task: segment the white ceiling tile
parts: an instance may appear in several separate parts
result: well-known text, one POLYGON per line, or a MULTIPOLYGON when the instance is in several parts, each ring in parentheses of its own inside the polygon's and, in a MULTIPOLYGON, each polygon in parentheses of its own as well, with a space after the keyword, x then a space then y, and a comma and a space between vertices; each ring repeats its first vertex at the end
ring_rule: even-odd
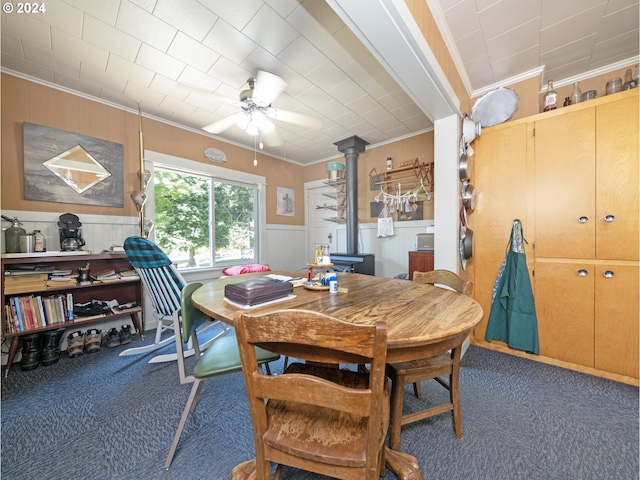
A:
POLYGON ((111 54, 109 58, 106 71, 111 74, 133 81, 141 85, 149 86, 154 75, 154 72, 146 68, 136 64, 116 55, 111 54))
POLYGON ((465 0, 449 8, 445 13, 450 32, 454 40, 456 40, 465 36, 470 32, 476 31, 480 29, 481 25, 475 8, 475 4, 473 0, 465 0))
POLYGON ((489 45, 488 41, 485 45, 483 33, 481 30, 476 30, 461 38, 456 41, 456 45, 460 53, 460 57, 463 63, 467 63, 476 58, 481 57, 487 58, 488 53, 487 49, 489 45))
POLYGON ((280 76, 287 68, 279 58, 258 45, 258 47, 252 51, 250 55, 242 62, 241 66, 249 71, 265 70, 280 76))
POLYGON ((68 34, 55 28, 52 28, 52 50, 58 54, 78 60, 104 70, 106 68, 109 52, 103 49, 68 34))
POLYGON ((328 58, 317 48, 304 37, 299 36, 280 53, 279 58, 301 75, 306 75, 318 65, 328 61, 328 58))
POLYGON ((460 3, 464 0, 438 0, 438 2, 442 11, 444 12, 451 8, 459 3, 460 3))
POLYGON ((637 12, 638 8, 638 4, 639 4, 638 0, 609 0, 607 6, 605 14, 608 15, 612 14, 618 11, 626 8, 632 6, 636 7, 635 8, 637 12))
POLYGON ((134 61, 142 43, 137 39, 97 19, 89 16, 85 16, 84 29, 82 39, 96 46, 103 48, 107 46, 110 51, 130 61, 134 61))
POLYGON ((176 58, 158 50, 149 45, 143 43, 135 60, 135 63, 157 73, 173 80, 177 79, 186 66, 184 62, 177 60, 176 58))
POLYGON ((53 69, 49 68, 30 62, 25 61, 23 58, 10 55, 2 52, 1 59, 3 69, 7 69, 13 71, 49 82, 54 83, 55 78, 53 69))
POLYGON ((625 8, 609 15, 605 15, 602 21, 602 23, 598 32, 597 42, 601 42, 618 36, 625 33, 638 29, 638 4, 625 8))
POLYGON ((489 85, 495 83, 496 81, 487 56, 485 57, 479 57, 471 61, 464 64, 467 73, 473 85, 489 85))
POLYGON ((252 19, 264 4, 263 0, 242 0, 241 8, 239 8, 238 2, 232 1, 208 0, 198 0, 207 8, 238 30, 242 30, 252 19))
POLYGON ((215 24, 204 40, 203 44, 239 65, 257 48, 256 43, 241 32, 220 18, 215 24))
POLYGON ((157 73, 152 80, 149 87, 155 91, 160 92, 178 101, 183 101, 188 96, 191 91, 191 88, 180 84, 157 73))
POLYGON ((594 34, 589 37, 587 37, 567 45, 564 45, 556 49, 540 54, 540 62, 545 65, 547 70, 551 70, 567 64, 571 63, 577 59, 582 60, 591 56, 595 44, 596 34, 594 34))
POLYGON ((55 72, 55 83, 68 89, 84 93, 95 97, 99 97, 102 88, 93 82, 87 81, 80 78, 69 76, 59 72, 55 72))
POLYGON ((487 41, 504 33, 514 29, 540 16, 540 5, 539 0, 529 0, 525 2, 521 0, 504 0, 491 6, 478 13, 478 17, 487 41))
POLYGON ((219 57, 219 54, 188 36, 180 32, 178 32, 168 48, 167 53, 172 56, 204 72, 208 71, 219 57))
POLYGON ((55 52, 49 49, 45 49, 27 42, 23 42, 24 55, 26 60, 30 62, 36 63, 48 68, 65 73, 71 76, 79 77, 80 69, 80 61, 76 59, 73 59, 55 52))
POLYGON ((80 9, 75 8, 64 2, 56 1, 55 6, 46 4, 47 10, 44 15, 32 14, 32 18, 38 21, 42 21, 51 26, 65 31, 69 34, 79 38, 81 34, 83 26, 83 13, 80 9))
POLYGON ((162 51, 166 51, 176 35, 178 30, 165 22, 125 0, 123 0, 121 5, 116 23, 117 28, 145 43, 147 43, 162 51), (144 24, 144 28, 140 27, 144 24))
POLYGON ((153 14, 164 21, 200 42, 205 38, 218 18, 215 14, 195 0, 182 0, 178 2, 171 0, 158 0, 153 12, 153 14))
POLYGON ((2 46, 2 52, 16 57, 23 58, 23 53, 22 44, 20 38, 4 31, 1 32, 0 42, 2 46))
POLYGON ((212 67, 207 73, 211 76, 220 81, 227 84, 240 87, 244 87, 250 78, 254 78, 258 72, 250 72, 238 65, 223 57, 219 57, 212 67))
POLYGON ((569 78, 577 75, 581 72, 588 67, 589 58, 582 58, 584 59, 579 59, 568 64, 561 65, 556 68, 545 70, 544 75, 545 79, 545 83, 551 80, 555 80, 569 78))
POLYGON ((541 34, 541 54, 559 48, 576 40, 594 35, 598 30, 602 21, 605 6, 604 4, 546 28, 542 29, 541 34))
POLYGON ((171 97, 167 96, 162 101, 160 105, 161 108, 166 108, 173 112, 172 114, 172 118, 177 119, 185 119, 191 116, 196 111, 196 107, 188 105, 181 101, 171 97))
POLYGON ((91 82, 115 92, 123 93, 126 84, 126 79, 120 76, 117 76, 105 71, 105 68, 97 68, 85 62, 82 62, 80 72, 80 79, 86 82, 91 82))
POLYGON ((148 85, 140 85, 132 81, 128 81, 124 91, 125 95, 132 99, 137 103, 144 105, 147 110, 153 105, 158 106, 162 101, 165 96, 164 94, 154 91, 148 88, 148 85))
POLYGON ((65 3, 74 7, 79 11, 81 11, 98 19, 112 26, 115 25, 118 12, 120 5, 120 0, 102 0, 98 1, 76 0, 64 0, 64 2, 57 0, 55 7, 56 13, 63 13, 59 9, 61 5, 65 3))
MULTIPOLYGON (((478 12, 480 12, 488 8, 489 8, 495 4, 500 2, 503 0, 475 0, 477 13, 478 12)), ((530 1, 538 1, 536 0, 527 0, 530 1)))
POLYGON ((196 69, 188 65, 180 75, 177 82, 188 87, 195 87, 197 90, 209 92, 213 92, 220 86, 221 82, 215 79, 206 73, 196 69))
POLYGON ((638 29, 634 30, 605 41, 596 43, 593 53, 592 58, 593 63, 603 62, 608 57, 616 55, 616 58, 621 59, 620 57, 627 58, 638 57, 639 33, 638 29))
POLYGON ((328 93, 338 100, 341 101, 347 105, 351 101, 355 99, 360 98, 366 95, 366 92, 355 82, 347 77, 347 81, 340 83, 337 82, 335 87, 329 90, 328 93))
POLYGON ((517 54, 521 52, 535 47, 539 48, 540 36, 540 21, 539 17, 531 21, 521 25, 518 28, 511 30, 488 41, 486 45, 488 57, 492 63, 517 54))
POLYGON ((273 55, 277 55, 296 38, 299 36, 299 32, 289 24, 271 8, 265 5, 263 6, 242 31, 242 32, 256 43, 273 55), (270 29, 265 29, 263 25, 269 25, 270 29))
POLYGON ((373 112, 379 112, 383 110, 380 104, 375 99, 368 95, 362 95, 362 96, 348 100, 345 104, 348 108, 355 112, 357 112, 361 115, 366 115, 370 122, 371 121, 370 116, 373 112))
MULTIPOLYGON (((132 3, 150 13, 152 13, 155 6, 157 2, 157 0, 128 0, 132 3)), ((80 1, 85 1, 83 0, 77 0, 80 1)))
POLYGON ((340 79, 344 81, 341 70, 334 64, 330 61, 326 61, 319 65, 307 74, 307 78, 315 84, 327 92, 334 88, 336 84, 336 79, 340 79))
POLYGON ((11 15, 1 14, 1 29, 2 33, 8 33, 27 41, 32 44, 37 45, 43 48, 51 48, 50 29, 45 23, 35 20, 33 15, 11 15))
POLYGON ((534 46, 534 47, 520 52, 516 55, 491 63, 491 66, 496 83, 510 77, 513 71, 525 72, 533 69, 539 66, 539 50, 538 46, 534 46))
POLYGON ((608 0, 591 0, 569 1, 547 0, 541 0, 541 8, 542 16, 541 27, 546 28, 576 16, 581 15, 590 10, 597 7, 598 12, 607 6, 608 0))

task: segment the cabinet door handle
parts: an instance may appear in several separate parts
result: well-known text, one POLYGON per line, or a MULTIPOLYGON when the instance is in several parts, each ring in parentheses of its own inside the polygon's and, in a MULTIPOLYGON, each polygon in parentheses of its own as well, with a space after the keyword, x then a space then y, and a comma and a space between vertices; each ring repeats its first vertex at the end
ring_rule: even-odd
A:
POLYGON ((588 271, 585 269, 581 269, 577 271, 578 275, 582 277, 586 277, 588 275, 588 271))
POLYGON ((603 274, 604 277, 607 278, 613 278, 614 276, 614 272, 610 270, 605 270, 603 274))
POLYGON ((605 222, 606 222, 610 223, 615 221, 615 216, 613 215, 606 215, 604 218, 605 222))
POLYGON ((589 218, 586 216, 582 216, 580 217, 579 217, 578 221, 580 222, 578 223, 583 223, 583 224, 588 222, 589 218))

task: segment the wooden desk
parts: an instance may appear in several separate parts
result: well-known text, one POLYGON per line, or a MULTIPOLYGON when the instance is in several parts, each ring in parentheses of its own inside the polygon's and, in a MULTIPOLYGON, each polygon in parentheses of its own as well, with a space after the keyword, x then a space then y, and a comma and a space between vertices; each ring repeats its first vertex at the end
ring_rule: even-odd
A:
MULTIPOLYGON (((378 320, 386 322, 387 327, 388 363, 435 356, 463 342, 469 333, 483 318, 483 311, 479 304, 470 297, 445 289, 409 281, 356 274, 338 274, 339 286, 348 288, 348 292, 333 294, 326 291, 312 291, 299 287, 294 289, 295 298, 265 306, 250 309, 258 314, 289 308, 306 309, 324 313, 357 324, 373 324, 378 320)), ((209 317, 231 324, 234 315, 239 309, 224 300, 224 286, 228 283, 233 283, 266 274, 258 273, 224 278, 204 285, 194 292, 192 299, 195 306, 209 317)), ((398 474, 399 478, 421 478, 411 466, 403 463, 402 453, 387 449, 386 456, 388 466, 398 474)), ((299 272, 273 272, 296 277, 301 276, 299 272)))

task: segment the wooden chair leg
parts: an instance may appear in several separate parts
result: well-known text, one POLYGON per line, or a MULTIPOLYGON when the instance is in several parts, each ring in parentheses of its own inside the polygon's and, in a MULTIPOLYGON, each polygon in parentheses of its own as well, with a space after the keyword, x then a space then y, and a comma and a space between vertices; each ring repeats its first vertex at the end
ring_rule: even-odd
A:
POLYGON ((404 394, 404 378, 395 375, 391 380, 392 381, 391 392, 389 435, 389 447, 394 450, 398 450, 400 441, 400 433, 402 421, 402 414, 404 394))
POLYGON ((421 386, 420 382, 415 382, 413 385, 414 390, 414 394, 418 399, 422 399, 422 395, 421 386))
POLYGON ((459 370, 454 369, 450 378, 450 387, 449 391, 450 395, 450 399, 453 407, 452 412, 454 431, 458 439, 463 439, 463 432, 459 391, 459 370))

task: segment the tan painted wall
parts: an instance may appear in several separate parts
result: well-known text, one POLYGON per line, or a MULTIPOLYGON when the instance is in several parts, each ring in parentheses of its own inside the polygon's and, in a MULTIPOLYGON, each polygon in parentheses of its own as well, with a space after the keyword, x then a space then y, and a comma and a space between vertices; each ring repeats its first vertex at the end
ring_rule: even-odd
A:
MULTIPOLYGON (((137 216, 135 206, 128 196, 130 192, 140 188, 137 173, 140 169, 139 150, 139 119, 137 114, 131 113, 6 74, 2 74, 1 92, 2 96, 2 157, 2 208, 9 210, 39 211, 82 214, 137 216), (23 122, 29 122, 124 144, 124 188, 125 196, 123 208, 103 207, 24 200, 23 181, 23 122)), ((225 153, 229 162, 220 166, 264 176, 267 182, 266 199, 267 223, 275 224, 304 225, 303 188, 303 167, 257 153, 258 167, 253 166, 254 152, 202 135, 148 119, 143 118, 144 149, 206 163, 210 162, 202 154, 207 147, 221 148, 225 153), (276 216, 276 190, 278 186, 294 189, 299 200, 294 216, 276 216)))

